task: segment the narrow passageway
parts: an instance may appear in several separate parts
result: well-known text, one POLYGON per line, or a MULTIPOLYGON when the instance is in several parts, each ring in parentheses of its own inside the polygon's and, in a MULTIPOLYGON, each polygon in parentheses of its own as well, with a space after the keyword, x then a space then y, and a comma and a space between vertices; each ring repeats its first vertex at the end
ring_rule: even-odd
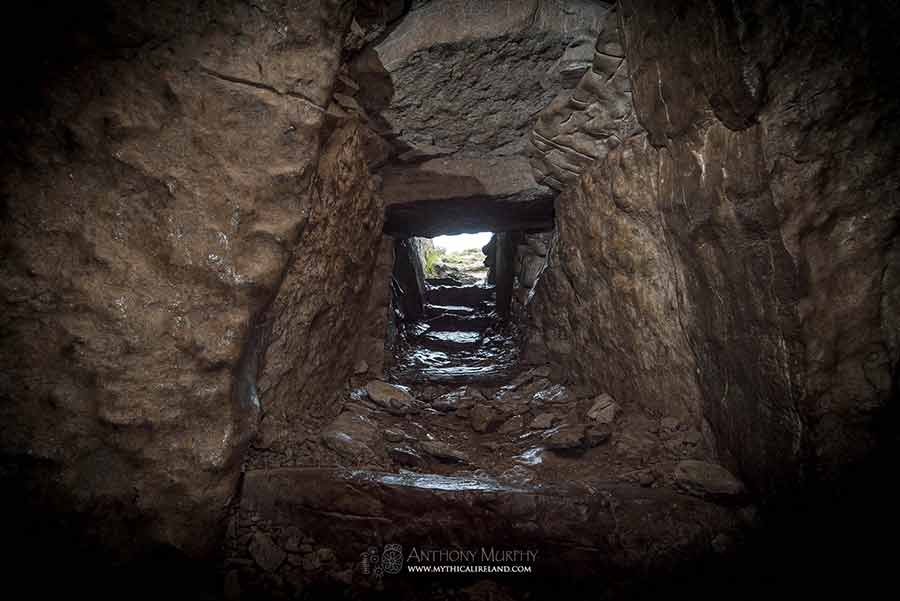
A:
POLYGON ((392 373, 400 382, 456 384, 492 382, 507 376, 515 364, 519 349, 512 328, 503 322, 497 312, 495 286, 484 283, 465 284, 450 277, 425 279, 424 313, 421 319, 406 325, 408 339, 401 349, 392 373))
MULTIPOLYGON (((531 322, 538 283, 549 264, 557 231, 557 190, 576 166, 543 143, 530 117, 550 101, 535 82, 516 128, 504 128, 483 98, 472 104, 473 118, 462 121, 442 111, 422 117, 408 97, 430 98, 432 91, 419 89, 430 73, 391 79, 391 100, 367 98, 365 86, 355 91, 362 105, 398 131, 388 139, 394 147, 377 170, 384 204, 385 268, 372 276, 385 278, 390 295, 383 358, 360 354, 345 391, 286 433, 290 454, 272 445, 254 450, 233 521, 225 552, 245 593, 298 590, 323 594, 340 582, 364 591, 375 589, 396 598, 452 598, 469 586, 486 586, 490 598, 509 599, 570 589, 574 577, 601 583, 607 592, 642 585, 633 576, 707 557, 712 541, 726 553, 741 527, 751 500, 742 482, 717 463, 712 443, 696 416, 673 403, 656 406, 615 398, 606 384, 628 391, 629 385, 608 377, 603 384, 558 359, 573 353, 573 343, 548 338, 564 326, 575 339, 581 324, 572 321, 538 329, 531 322), (389 577, 387 551, 403 549, 407 568, 418 563, 410 549, 489 549, 520 551, 518 566, 539 569, 541 577, 501 583, 477 574, 452 582, 389 577), (449 262, 435 266, 434 245, 439 239, 478 232, 486 237, 477 255, 484 273, 449 262), (473 133, 485 124, 492 124, 494 143, 473 142, 473 133), (444 135, 460 146, 437 146, 427 141, 444 135), (546 336, 550 344, 534 344, 534 336, 546 336)), ((572 60, 590 80, 591 66, 608 64, 593 50, 597 32, 590 28, 589 42, 572 60)), ((591 28, 608 17, 607 7, 585 5, 584 26, 591 28)), ((637 131, 633 118, 622 118, 614 126, 623 138, 637 131)), ((481 54, 464 44, 451 50, 462 61, 481 54)), ((623 82, 605 77, 619 101, 625 102, 623 82)), ((572 45, 580 38, 562 21, 560 34, 572 45)), ((417 66, 420 59, 406 56, 391 65, 417 66)), ((384 75, 366 61, 364 79, 384 75)), ((491 80, 500 97, 513 84, 491 80)), ((522 60, 541 60, 530 49, 522 60)), ((540 310, 555 311, 551 297, 540 310)))
POLYGON ((45 11, 40 3, 10 3, 6 81, 0 116, 0 483, 12 588, 40 598, 240 600, 301 599, 483 601, 715 599, 834 596, 831 578, 847 581, 851 598, 866 597, 897 514, 883 479, 896 467, 900 374, 899 96, 895 89, 900 23, 897 1, 732 2, 640 0, 168 0, 161 2, 96 1, 45 11))
MULTIPOLYGON (((636 405, 624 406, 604 391, 573 382, 570 375, 538 359, 523 357, 515 313, 498 306, 498 287, 503 285, 499 259, 506 237, 495 235, 487 248, 488 282, 455 275, 414 278, 426 272, 419 242, 405 240, 395 245, 394 316, 398 321, 393 365, 383 379, 356 374, 338 415, 321 432, 320 449, 289 469, 248 471, 227 552, 237 565, 264 565, 286 535, 299 542, 303 571, 296 576, 298 585, 324 595, 338 575, 365 591, 369 586, 409 600, 487 582, 477 575, 422 581, 391 578, 382 571, 376 578, 360 570, 360 552, 367 563, 382 561, 382 550, 400 546, 413 568, 435 564, 410 560, 410 550, 488 549, 516 554, 515 569, 540 569, 540 580, 512 580, 492 590, 498 600, 568 588, 572 578, 601 579, 610 591, 627 584, 631 576, 612 576, 617 571, 646 570, 653 562, 688 559, 714 539, 725 549, 744 523, 740 511, 750 502, 742 483, 715 463, 701 433, 689 421, 648 412, 636 405), (661 545, 652 560, 643 551, 647 544, 661 545)), ((244 588, 266 591, 272 586, 271 577, 257 573, 258 579, 243 577, 244 588)), ((517 289, 523 269, 510 280, 517 289)), ((527 243, 516 246, 527 256, 527 243)))

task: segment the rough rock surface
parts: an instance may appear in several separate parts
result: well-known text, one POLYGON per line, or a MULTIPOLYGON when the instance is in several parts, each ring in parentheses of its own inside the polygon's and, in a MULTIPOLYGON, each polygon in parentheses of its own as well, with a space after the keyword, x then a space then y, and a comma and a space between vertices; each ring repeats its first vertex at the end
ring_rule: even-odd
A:
POLYGON ((249 553, 258 566, 267 572, 273 572, 283 563, 287 555, 280 547, 275 544, 271 537, 264 533, 258 533, 253 536, 250 544, 248 548, 249 553))
POLYGON ((312 180, 317 171, 321 133, 349 10, 341 1, 313 0, 302 4, 272 1, 262 10, 240 2, 100 2, 71 8, 60 6, 16 25, 41 32, 16 52, 31 59, 12 69, 0 119, 0 196, 2 373, 0 381, 0 452, 15 481, 8 487, 27 496, 20 516, 46 508, 66 510, 65 523, 41 514, 47 530, 76 525, 75 515, 91 520, 89 536, 116 550, 117 561, 146 549, 148 539, 196 555, 208 551, 222 531, 217 527, 236 485, 242 455, 259 414, 252 357, 258 338, 254 324, 277 290, 308 215, 312 180))
POLYGON ((549 231, 540 233, 527 234, 517 248, 516 253, 516 259, 518 266, 516 275, 519 285, 526 290, 530 290, 539 278, 541 272, 546 264, 546 258, 549 253, 549 248, 552 235, 549 231))
POLYGON ((799 476, 828 477, 866 453, 875 441, 871 425, 897 391, 898 336, 897 218, 899 213, 896 132, 900 116, 890 57, 896 55, 898 13, 886 3, 732 4, 622 0, 620 10, 637 117, 648 134, 629 139, 591 167, 558 201, 559 236, 531 306, 539 344, 557 361, 623 403, 639 403, 682 419, 715 438, 724 462, 756 491, 771 492, 795 485, 799 476))
POLYGON ((574 90, 563 91, 540 115, 531 133, 527 149, 539 183, 561 190, 566 185, 574 184, 582 172, 596 161, 605 158, 609 151, 619 145, 627 138, 640 132, 632 101, 631 81, 622 43, 618 16, 614 10, 607 17, 593 47, 592 63, 574 90))
POLYGON ((395 258, 394 251, 394 241, 385 235, 381 240, 374 268, 369 277, 371 283, 368 302, 361 317, 356 338, 358 345, 355 354, 357 360, 354 364, 354 374, 359 375, 367 374, 381 375, 391 359, 385 348, 391 343, 385 338, 388 331, 391 314, 390 280, 395 258))
POLYGON ((641 136, 630 139, 587 174, 559 200, 557 239, 551 255, 551 268, 545 270, 535 289, 535 298, 531 307, 534 319, 532 335, 540 335, 554 359, 622 402, 639 402, 649 409, 672 415, 697 414, 699 394, 691 350, 678 318, 677 271, 668 252, 664 227, 658 211, 654 185, 657 165, 649 155, 656 153, 641 136), (607 195, 614 188, 616 201, 607 195))
POLYGON ((697 460, 683 460, 676 466, 675 475, 675 485, 688 493, 717 500, 726 500, 739 498, 746 493, 744 485, 724 468, 716 464, 697 460))
POLYGON ((429 236, 484 231, 504 231, 522 229, 547 230, 553 228, 553 191, 536 183, 528 163, 521 157, 493 157, 482 159, 437 158, 412 165, 391 165, 379 171, 382 182, 381 192, 387 206, 385 233, 396 236, 429 236))
POLYGON ((423 451, 441 461, 465 463, 469 460, 465 453, 455 448, 444 442, 428 440, 421 442, 420 446, 423 451))
MULTIPOLYGON (((342 543, 327 554, 335 562, 326 570, 332 574, 349 566, 355 587, 361 587, 369 576, 358 569, 361 554, 371 548, 373 535, 384 541, 401 541, 408 560, 414 548, 481 549, 502 540, 506 548, 530 549, 535 555, 519 559, 516 563, 529 563, 542 574, 541 579, 513 579, 522 587, 517 594, 505 598, 522 598, 522 591, 572 585, 572 579, 602 578, 605 595, 622 586, 638 587, 641 581, 676 565, 700 560, 716 551, 711 542, 717 537, 739 537, 742 524, 739 511, 668 490, 644 488, 636 485, 609 484, 548 486, 508 485, 490 478, 316 468, 312 469, 288 469, 247 473, 236 531, 298 529, 308 541, 322 541, 301 550, 306 558, 332 540, 342 543), (555 580, 564 575, 565 583, 555 580)), ((386 591, 409 584, 411 579, 385 577, 382 581, 386 591)), ((241 562, 241 582, 258 583, 258 575, 241 562)), ((231 551, 238 559, 249 556, 247 548, 236 539, 231 551)), ((291 584, 277 578, 268 582, 280 589, 291 584)), ((314 583, 317 575, 308 573, 302 576, 307 583, 314 583)), ((283 577, 291 573, 290 567, 279 571, 283 577)), ((400 598, 423 598, 421 593, 400 598)))
POLYGON ((410 12, 374 50, 390 79, 395 94, 382 113, 390 129, 399 135, 398 143, 414 148, 423 146, 427 152, 458 153, 462 156, 507 156, 521 153, 533 118, 566 83, 561 80, 566 72, 570 88, 590 63, 593 43, 609 10, 607 3, 578 0, 565 3, 530 0, 514 3, 498 0, 450 0, 429 3, 410 12))
POLYGON ((260 361, 259 396, 263 411, 258 440, 255 445, 269 453, 279 453, 303 436, 310 417, 327 414, 351 373, 366 310, 369 305, 372 285, 382 285, 370 279, 378 262, 383 210, 363 157, 358 125, 348 124, 333 133, 320 161, 307 223, 279 292, 267 315, 271 325, 263 343, 265 351, 260 361))
POLYGON ((434 235, 465 232, 522 229, 546 230, 552 228, 553 191, 535 181, 523 152, 535 115, 562 89, 572 88, 591 64, 594 40, 606 21, 610 6, 606 3, 581 0, 563 3, 554 1, 444 0, 415 5, 386 36, 361 52, 349 71, 361 88, 357 98, 385 143, 380 171, 388 210, 386 231, 395 235, 434 235))

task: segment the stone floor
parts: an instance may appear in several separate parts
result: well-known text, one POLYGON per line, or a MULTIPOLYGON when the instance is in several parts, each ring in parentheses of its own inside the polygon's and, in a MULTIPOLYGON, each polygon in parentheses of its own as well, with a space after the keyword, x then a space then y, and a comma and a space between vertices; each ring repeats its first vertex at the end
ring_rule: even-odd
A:
POLYGON ((241 499, 231 523, 226 549, 225 582, 229 598, 298 598, 338 593, 347 599, 382 593, 393 598, 495 598, 518 598, 524 589, 564 586, 576 574, 580 582, 600 582, 610 597, 628 590, 644 574, 727 552, 755 513, 741 483, 715 463, 701 433, 671 417, 648 414, 633 406, 623 406, 605 392, 566 387, 547 366, 519 367, 512 333, 497 324, 491 287, 439 285, 430 288, 425 320, 408 326, 407 341, 387 381, 355 379, 338 415, 319 433, 314 449, 289 467, 249 470, 245 475, 241 499), (412 574, 405 569, 421 564, 413 549, 482 550, 496 553, 533 551, 539 558, 512 555, 512 566, 529 565, 533 574, 412 574), (402 551, 405 563, 387 562, 402 551))
POLYGON ((391 376, 398 381, 408 383, 493 383, 508 380, 517 360, 517 346, 511 331, 500 326, 495 309, 495 293, 493 287, 481 285, 461 285, 450 279, 428 279, 427 284, 425 314, 421 321, 406 326, 406 334, 401 343, 391 376))

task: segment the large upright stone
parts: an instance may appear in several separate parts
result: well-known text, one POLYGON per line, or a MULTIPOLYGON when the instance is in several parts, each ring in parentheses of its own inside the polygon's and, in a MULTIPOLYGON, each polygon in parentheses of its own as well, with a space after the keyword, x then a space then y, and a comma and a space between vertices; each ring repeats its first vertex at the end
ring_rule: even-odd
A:
MULTIPOLYGON (((533 356, 548 356, 574 376, 614 395, 623 405, 638 403, 715 438, 721 459, 756 491, 771 493, 793 488, 806 475, 831 479, 875 448, 879 429, 872 424, 896 395, 900 360, 900 293, 896 156, 900 103, 887 75, 899 16, 890 3, 826 3, 771 11, 761 5, 621 0, 621 34, 637 120, 647 130, 579 163, 557 203, 558 236, 531 302, 533 356)), ((555 122, 555 115, 572 114, 568 124, 579 124, 577 108, 552 105, 535 130, 555 122)), ((591 123, 599 131, 625 124, 599 106, 591 123)), ((606 87, 591 86, 600 99, 606 87)))
POLYGON ((18 49, 2 106, 0 152, 0 237, 3 241, 0 281, 2 346, 0 350, 0 451, 18 480, 2 489, 24 495, 23 505, 44 524, 54 523, 42 504, 66 509, 66 527, 76 527, 75 515, 94 516, 88 536, 124 560, 147 549, 149 541, 195 556, 217 546, 221 521, 239 477, 241 461, 260 413, 256 379, 262 329, 261 313, 275 295, 305 223, 323 199, 309 194, 319 163, 320 138, 349 13, 345 2, 313 0, 304 3, 266 2, 265 11, 241 2, 100 2, 69 8, 61 4, 15 23, 18 30, 32 33, 18 49))
POLYGON ((354 358, 360 343, 365 341, 367 311, 372 305, 372 288, 384 286, 384 282, 373 281, 372 276, 381 257, 383 205, 376 192, 363 156, 360 126, 351 121, 333 132, 320 159, 305 229, 267 316, 272 328, 263 343, 267 345, 261 359, 259 394, 264 411, 258 445, 267 449, 265 459, 270 462, 305 435, 301 427, 310 414, 322 415, 335 412, 345 382, 353 370, 354 358))

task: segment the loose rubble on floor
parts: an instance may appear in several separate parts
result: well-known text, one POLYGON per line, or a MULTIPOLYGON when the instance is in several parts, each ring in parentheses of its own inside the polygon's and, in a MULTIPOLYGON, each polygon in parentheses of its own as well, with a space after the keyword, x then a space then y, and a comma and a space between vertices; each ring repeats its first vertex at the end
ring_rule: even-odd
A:
POLYGON ((652 539, 664 552, 688 556, 697 547, 726 553, 739 526, 754 520, 743 484, 717 463, 704 435, 682 417, 650 414, 630 399, 615 399, 609 392, 571 383, 552 365, 520 365, 512 330, 504 329, 492 312, 492 287, 445 284, 430 287, 425 319, 409 326, 393 370, 380 380, 355 369, 334 416, 276 469, 258 469, 247 472, 241 503, 228 541, 232 586, 294 595, 308 586, 320 592, 330 586, 383 587, 360 570, 359 549, 395 542, 406 545, 427 541, 449 545, 478 545, 496 527, 494 539, 536 544, 555 557, 558 546, 580 545, 563 567, 548 559, 543 569, 558 573, 603 569, 612 562, 635 562, 644 554, 628 552, 652 539), (328 515, 327 528, 320 527, 320 515, 328 515), (616 540, 609 549, 600 540, 616 540))

